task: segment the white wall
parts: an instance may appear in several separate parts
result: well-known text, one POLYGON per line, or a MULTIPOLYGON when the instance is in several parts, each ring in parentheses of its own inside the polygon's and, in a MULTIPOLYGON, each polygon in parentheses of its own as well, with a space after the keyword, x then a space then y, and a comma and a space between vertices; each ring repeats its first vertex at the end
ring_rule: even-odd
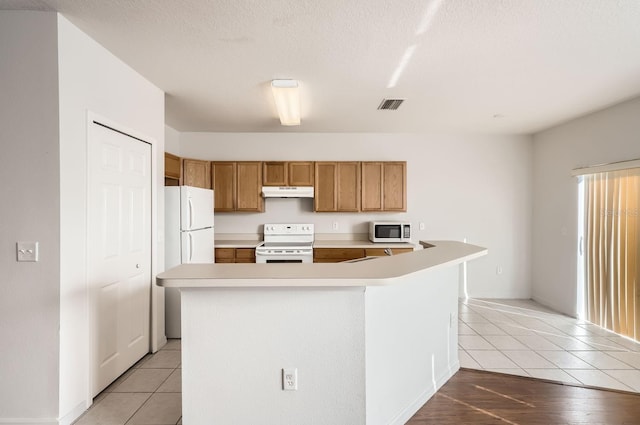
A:
POLYGON ((489 255, 469 265, 469 292, 474 297, 530 298, 531 212, 531 138, 527 136, 446 136, 403 134, 233 133, 180 133, 180 151, 182 156, 212 160, 406 160, 408 169, 408 194, 407 213, 314 213, 311 199, 266 199, 265 213, 220 213, 216 215, 216 233, 262 233, 260 225, 266 222, 305 221, 315 223, 317 233, 332 233, 332 223, 337 220, 340 233, 365 233, 367 221, 375 219, 404 219, 414 223, 414 239, 444 239, 463 240, 489 248, 489 255), (424 232, 418 229, 418 222, 425 222, 424 232), (498 266, 502 268, 502 275, 495 274, 498 266))
POLYGON ((0 319, 0 422, 18 418, 53 422, 57 417, 58 401, 59 251, 59 182, 56 21, 55 14, 33 12, 1 11, 0 17, 0 138, 2 153, 2 166, 0 172, 2 202, 0 204, 0 319), (17 263, 16 258, 16 241, 39 241, 40 261, 35 263, 17 263))
MULTIPOLYGON (((459 368, 457 319, 458 303, 458 289, 455 284, 461 266, 449 265, 419 271, 398 279, 392 284, 367 287, 365 294, 366 388, 366 425, 378 425, 405 424, 459 368)), ((480 260, 475 258, 470 264, 480 260)))
MULTIPOLYGON (((131 131, 152 143, 153 160, 156 165, 152 171, 154 178, 152 198, 156 201, 153 211, 153 220, 157 228, 163 228, 156 215, 157 205, 163 205, 163 191, 155 191, 163 185, 164 118, 164 93, 82 32, 59 14, 58 28, 60 112, 61 220, 61 279, 60 416, 70 420, 90 404, 88 385, 88 350, 89 346, 86 289, 86 259, 87 117, 88 110, 104 117, 126 131, 131 131)), ((153 277, 158 269, 162 270, 163 246, 154 228, 153 277)), ((164 328, 154 331, 164 335, 164 328)))
POLYGON ((165 125, 165 151, 175 155, 180 156, 180 143, 179 145, 180 137, 180 132, 179 132, 171 127, 165 125))
POLYGON ((313 287, 301 288, 184 288, 182 292, 183 319, 183 423, 193 425, 236 424, 287 425, 309 424, 324 425, 356 425, 365 423, 365 340, 364 287, 324 288, 313 287), (298 368, 298 391, 282 391, 282 368, 298 368))
POLYGON ((572 316, 576 315, 577 221, 577 179, 570 175, 571 170, 579 167, 640 158, 640 98, 636 98, 534 135, 534 203, 533 226, 533 297, 541 303, 572 316))

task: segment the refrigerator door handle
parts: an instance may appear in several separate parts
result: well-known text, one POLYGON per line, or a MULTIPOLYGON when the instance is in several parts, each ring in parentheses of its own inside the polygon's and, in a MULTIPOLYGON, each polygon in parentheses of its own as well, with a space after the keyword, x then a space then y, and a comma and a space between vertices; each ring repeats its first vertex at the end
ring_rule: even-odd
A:
POLYGON ((193 225, 194 217, 193 218, 194 210, 192 200, 191 198, 188 198, 189 216, 189 229, 193 229, 193 225))
POLYGON ((189 233, 189 263, 191 263, 193 258, 193 237, 191 233, 189 233))

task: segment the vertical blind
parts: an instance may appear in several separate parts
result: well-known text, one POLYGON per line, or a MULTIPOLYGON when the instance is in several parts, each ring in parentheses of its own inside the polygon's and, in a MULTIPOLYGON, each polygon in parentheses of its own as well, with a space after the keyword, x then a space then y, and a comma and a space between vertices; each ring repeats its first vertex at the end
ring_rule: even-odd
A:
POLYGON ((595 324, 620 334, 640 341, 640 260, 640 230, 638 223, 640 212, 640 168, 598 173, 585 175, 585 232, 586 236, 585 257, 586 268, 585 272, 587 320, 595 324))

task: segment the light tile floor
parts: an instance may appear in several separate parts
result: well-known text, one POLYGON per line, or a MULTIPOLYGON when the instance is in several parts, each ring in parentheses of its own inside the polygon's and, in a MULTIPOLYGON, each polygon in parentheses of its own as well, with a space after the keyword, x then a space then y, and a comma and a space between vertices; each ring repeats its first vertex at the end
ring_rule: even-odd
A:
POLYGON ((77 425, 135 425, 139 424, 154 425, 171 425, 182 424, 181 417, 181 340, 170 340, 163 348, 153 355, 147 355, 96 397, 93 404, 89 410, 74 423, 77 425))
POLYGON ((492 300, 471 299, 459 301, 459 358, 462 367, 526 376, 574 384, 640 392, 640 344, 588 323, 556 313, 530 300, 492 300))

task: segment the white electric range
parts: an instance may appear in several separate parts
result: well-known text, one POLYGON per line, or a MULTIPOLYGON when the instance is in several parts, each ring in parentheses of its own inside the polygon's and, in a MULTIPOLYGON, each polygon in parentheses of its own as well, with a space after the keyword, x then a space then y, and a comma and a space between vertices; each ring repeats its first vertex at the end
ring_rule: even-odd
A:
POLYGON ((257 246, 255 251, 256 263, 313 263, 314 224, 264 224, 264 240, 261 244, 257 246))

